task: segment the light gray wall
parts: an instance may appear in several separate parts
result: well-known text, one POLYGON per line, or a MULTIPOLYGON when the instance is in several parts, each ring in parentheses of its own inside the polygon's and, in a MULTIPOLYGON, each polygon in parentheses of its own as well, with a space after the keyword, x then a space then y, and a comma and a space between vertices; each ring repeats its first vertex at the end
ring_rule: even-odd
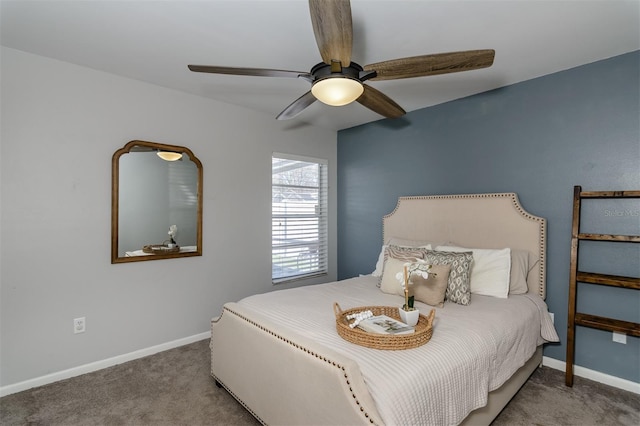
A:
MULTIPOLYGON (((209 331, 211 318, 220 314, 223 303, 274 289, 271 283, 271 155, 273 151, 329 159, 330 181, 335 183, 336 155, 336 132, 274 120, 272 116, 2 47, 1 80, 1 194, 0 385, 5 386, 209 331), (133 138, 189 147, 204 165, 203 257, 114 265, 110 264, 110 224, 111 158, 114 152, 133 138), (72 318, 86 316, 86 333, 73 335, 72 318)), ((306 280, 304 284, 336 279, 336 207, 335 184, 330 184, 330 247, 329 274, 325 279, 306 280)))
MULTIPOLYGON (((547 301, 562 342, 546 346, 545 356, 565 361, 565 352, 573 185, 582 185, 585 190, 619 190, 640 189, 640 162, 639 51, 414 112, 397 121, 385 120, 338 132, 338 185, 339 279, 373 271, 382 240, 382 216, 392 211, 399 196, 413 195, 500 192, 517 192, 525 210, 548 219, 547 301)), ((628 336, 627 345, 612 343, 612 333, 581 327, 577 330, 576 364, 594 370, 640 383, 640 339, 628 336)), ((579 288, 579 306, 586 312, 640 323, 640 291, 585 285, 579 288)), ((584 270, 640 277, 640 246, 608 243, 585 244, 581 254, 584 270)), ((586 208, 584 231, 640 234, 640 206, 606 201, 586 208), (606 212, 629 211, 620 217, 606 212)), ((460 80, 473 76, 460 74, 460 80)))

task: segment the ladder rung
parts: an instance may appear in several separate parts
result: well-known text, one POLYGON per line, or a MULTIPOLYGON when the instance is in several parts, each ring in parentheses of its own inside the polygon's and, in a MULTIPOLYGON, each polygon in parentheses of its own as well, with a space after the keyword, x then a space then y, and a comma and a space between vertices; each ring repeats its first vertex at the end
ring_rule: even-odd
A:
POLYGON ((580 197, 583 198, 640 198, 640 191, 634 190, 630 190, 626 191, 584 191, 580 192, 580 197))
POLYGON ((583 240, 601 241, 622 242, 631 242, 636 243, 640 242, 640 236, 634 235, 619 235, 601 234, 583 233, 579 233, 577 236, 578 239, 583 240))
POLYGON ((634 289, 640 289, 640 278, 594 273, 579 271, 577 270, 576 281, 585 283, 589 283, 606 285, 634 289))
POLYGON ((608 331, 614 331, 638 337, 640 337, 640 324, 632 322, 624 321, 615 319, 580 313, 576 313, 575 318, 575 324, 608 331))

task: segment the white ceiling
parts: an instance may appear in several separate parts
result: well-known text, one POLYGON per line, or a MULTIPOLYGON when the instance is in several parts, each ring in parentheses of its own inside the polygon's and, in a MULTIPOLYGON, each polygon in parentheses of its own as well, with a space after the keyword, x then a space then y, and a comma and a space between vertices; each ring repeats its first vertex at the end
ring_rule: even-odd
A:
MULTIPOLYGON (((195 73, 187 70, 187 64, 266 68, 306 71, 321 60, 314 37, 306 0, 238 0, 162 1, 144 0, 116 1, 0 0, 0 42, 4 46, 44 56, 265 112, 274 117, 294 100, 309 90, 309 83, 301 79, 233 76, 195 73)), ((445 75, 368 83, 391 97, 408 112, 640 49, 640 0, 600 0, 466 0, 351 0, 354 33, 353 60, 361 65, 386 60, 431 53, 492 48, 496 51, 495 64, 489 69, 445 75)), ((332 107, 316 102, 291 121, 298 123, 307 123, 338 130, 383 118, 357 103, 342 107, 332 107)))

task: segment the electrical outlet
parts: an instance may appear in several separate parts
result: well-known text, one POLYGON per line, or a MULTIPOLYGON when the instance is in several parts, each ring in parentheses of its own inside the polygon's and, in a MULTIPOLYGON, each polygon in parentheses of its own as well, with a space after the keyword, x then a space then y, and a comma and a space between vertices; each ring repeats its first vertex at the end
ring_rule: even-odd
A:
POLYGON ((627 337, 625 333, 615 332, 614 330, 612 340, 617 343, 626 344, 627 342, 626 336, 627 337))
POLYGON ((554 323, 555 325, 554 318, 554 313, 548 312, 549 315, 551 319, 552 323, 554 323))
POLYGON ((74 334, 81 333, 85 332, 86 330, 85 317, 80 317, 82 318, 77 318, 73 320, 73 328, 74 334))

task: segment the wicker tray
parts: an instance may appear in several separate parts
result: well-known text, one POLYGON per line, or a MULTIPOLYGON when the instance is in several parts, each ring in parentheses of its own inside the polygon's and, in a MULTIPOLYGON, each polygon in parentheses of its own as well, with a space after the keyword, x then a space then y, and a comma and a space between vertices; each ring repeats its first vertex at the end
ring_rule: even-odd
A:
POLYGON ((177 253, 180 251, 180 247, 177 246, 170 248, 166 245, 162 245, 160 244, 158 245, 147 245, 143 246, 143 249, 142 249, 144 253, 157 254, 164 254, 177 253))
POLYGON ((400 320, 397 307, 373 306, 367 306, 354 308, 343 311, 340 307, 338 303, 334 303, 334 311, 336 318, 336 328, 339 335, 344 339, 350 342, 373 349, 392 350, 402 350, 414 348, 425 344, 429 341, 432 335, 433 327, 433 321, 435 317, 435 309, 431 310, 428 316, 420 314, 418 322, 415 327, 415 332, 410 334, 398 335, 391 335, 372 333, 367 332, 358 328, 349 328, 350 321, 346 319, 347 315, 368 310, 371 310, 374 315, 386 315, 395 319, 400 320))

